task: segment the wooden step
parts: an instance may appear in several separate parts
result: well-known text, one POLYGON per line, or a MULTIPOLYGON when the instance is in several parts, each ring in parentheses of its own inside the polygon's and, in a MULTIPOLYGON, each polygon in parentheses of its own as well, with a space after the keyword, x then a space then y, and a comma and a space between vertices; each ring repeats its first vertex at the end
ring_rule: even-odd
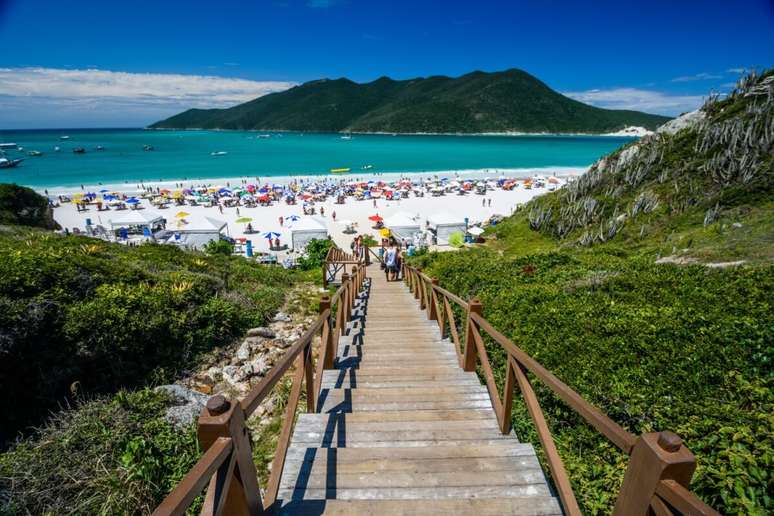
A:
POLYGON ((316 500, 328 498, 333 498, 341 500, 390 500, 411 499, 424 500, 432 504, 438 499, 492 498, 505 497, 548 497, 550 493, 544 480, 531 483, 508 485, 481 485, 465 486, 376 488, 367 487, 361 488, 291 489, 281 489, 278 494, 278 498, 296 500, 316 500))
POLYGON ((325 515, 340 516, 385 515, 405 516, 422 515, 465 515, 498 516, 507 514, 517 516, 560 516, 562 512, 555 498, 549 497, 532 496, 528 497, 474 499, 436 499, 429 503, 424 500, 335 500, 281 501, 277 504, 283 504, 279 514, 291 514, 301 516, 325 515))

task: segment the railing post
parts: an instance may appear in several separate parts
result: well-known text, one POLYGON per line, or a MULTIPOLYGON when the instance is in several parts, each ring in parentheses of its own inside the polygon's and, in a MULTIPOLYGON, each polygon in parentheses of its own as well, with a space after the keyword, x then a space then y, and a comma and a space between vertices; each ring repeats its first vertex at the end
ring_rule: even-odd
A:
POLYGON ((342 286, 344 286, 344 290, 341 296, 340 301, 343 305, 343 323, 340 329, 342 335, 344 335, 346 331, 346 326, 350 319, 351 315, 351 307, 349 303, 350 296, 349 295, 349 290, 350 286, 349 281, 349 274, 345 273, 342 276, 342 286))
POLYGON ((657 487, 661 480, 673 480, 687 488, 696 468, 695 456, 682 444, 682 440, 674 433, 666 431, 662 432, 644 434, 638 438, 631 453, 628 466, 613 514, 617 516, 630 515, 645 515, 649 513, 649 508, 657 487))
POLYGON ((473 297, 469 302, 464 349, 463 360, 463 371, 475 371, 476 367, 476 345, 474 340, 473 329, 474 322, 470 315, 474 313, 480 315, 482 314, 482 305, 480 301, 477 297, 473 297))
POLYGON ((439 281, 436 277, 431 279, 431 284, 429 288, 428 303, 428 319, 438 321, 438 310, 436 300, 437 299, 435 291, 433 287, 439 285, 439 281))
POLYGON ((197 434, 202 451, 209 449, 219 437, 231 437, 234 448, 233 452, 235 459, 233 469, 229 473, 233 478, 222 483, 227 486, 226 492, 216 493, 218 486, 218 475, 213 476, 206 494, 203 512, 210 510, 215 514, 217 507, 223 507, 223 514, 259 514, 263 512, 263 505, 261 500, 256 471, 252 457, 252 451, 245 421, 245 415, 241 404, 237 402, 233 403, 220 394, 210 398, 199 416, 197 434), (216 499, 218 495, 225 496, 225 500, 216 499))
POLYGON ((423 310, 426 308, 426 298, 425 300, 426 292, 426 287, 425 282, 422 276, 422 268, 417 269, 418 274, 417 274, 419 286, 419 308, 423 310))
MULTIPOLYGON (((335 351, 333 348, 333 335, 331 329, 331 316, 330 312, 324 323, 321 332, 321 341, 320 354, 324 356, 323 369, 332 369, 334 364, 334 359, 335 351)), ((331 300, 329 296, 325 295, 320 299, 320 308, 319 310, 321 314, 331 309, 331 300)))
POLYGON ((350 307, 354 308, 355 303, 357 298, 358 291, 357 284, 357 279, 359 276, 359 268, 357 265, 353 265, 352 274, 350 281, 351 285, 350 286, 350 307))
POLYGON ((328 286, 328 264, 327 260, 323 262, 322 269, 322 278, 323 288, 327 288, 328 286))
POLYGON ((419 300, 420 294, 420 284, 421 280, 419 276, 419 269, 414 267, 413 274, 413 293, 416 300, 419 300))

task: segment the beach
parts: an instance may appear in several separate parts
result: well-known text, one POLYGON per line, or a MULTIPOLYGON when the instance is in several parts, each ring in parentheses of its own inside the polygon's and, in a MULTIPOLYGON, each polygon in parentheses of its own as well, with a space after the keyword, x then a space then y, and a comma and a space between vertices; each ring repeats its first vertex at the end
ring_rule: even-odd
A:
MULTIPOLYGON (((334 242, 344 249, 348 249, 354 235, 345 233, 346 225, 340 221, 354 222, 357 234, 368 234, 378 238, 379 233, 370 217, 376 215, 386 218, 399 213, 412 214, 423 227, 429 217, 443 213, 448 213, 467 218, 470 225, 482 223, 494 215, 509 216, 516 207, 539 195, 547 192, 547 188, 525 189, 522 181, 512 190, 497 188, 488 190, 484 196, 471 193, 462 196, 449 193, 439 196, 426 195, 419 197, 412 194, 408 198, 396 200, 377 199, 374 207, 374 200, 359 200, 347 195, 344 204, 337 204, 334 196, 314 203, 315 219, 323 223, 334 242), (338 222, 333 222, 334 211, 338 222), (320 215, 321 207, 325 215, 320 215)), ((288 205, 284 202, 274 202, 269 206, 239 207, 222 207, 198 205, 169 206, 162 209, 152 205, 148 199, 141 199, 139 205, 146 214, 159 214, 167 220, 167 228, 174 230, 178 219, 176 215, 182 211, 192 220, 208 217, 227 223, 227 235, 236 239, 243 238, 251 240, 255 252, 269 252, 268 242, 262 235, 268 232, 280 233, 280 243, 290 245, 290 232, 294 223, 288 220, 294 215, 305 219, 303 203, 288 205), (244 217, 250 218, 253 234, 246 234, 247 224, 235 222, 244 217)), ((91 204, 84 210, 78 211, 75 203, 65 202, 54 209, 54 218, 64 229, 85 231, 87 218, 93 224, 110 228, 110 221, 123 215, 127 211, 98 211, 95 205, 91 204)), ((386 175, 365 177, 359 174, 360 179, 390 182, 402 177, 409 177, 417 183, 421 177, 417 175, 386 175)), ((194 187, 198 184, 165 183, 144 185, 153 189, 194 187)), ((71 188, 67 191, 49 192, 51 199, 56 201, 59 194, 74 194, 80 190, 71 188)), ((212 183, 224 187, 241 185, 241 180, 212 183)), ((85 187, 86 191, 113 190, 101 187, 85 187)), ((123 191, 129 194, 137 194, 136 188, 123 191)), ((560 176, 561 183, 566 182, 567 176, 560 176)), ((275 182, 281 182, 283 178, 271 178, 275 182)), ((287 253, 277 253, 280 260, 287 253)), ((354 177, 346 179, 355 181, 354 177)))

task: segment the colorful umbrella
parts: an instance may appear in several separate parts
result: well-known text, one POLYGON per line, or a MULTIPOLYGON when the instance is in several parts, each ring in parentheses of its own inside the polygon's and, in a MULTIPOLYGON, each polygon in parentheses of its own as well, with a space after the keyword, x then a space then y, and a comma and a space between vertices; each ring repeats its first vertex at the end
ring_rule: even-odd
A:
POLYGON ((266 232, 268 233, 264 233, 263 237, 268 239, 277 238, 281 236, 281 234, 276 232, 266 232))
POLYGON ((289 221, 296 221, 300 220, 300 217, 296 215, 293 215, 286 217, 286 220, 289 221))
POLYGON ((383 219, 382 217, 377 214, 369 217, 367 218, 370 220, 376 222, 382 221, 383 219))
POLYGON ((190 213, 188 213, 183 211, 176 213, 176 218, 180 218, 181 219, 190 216, 190 213))
POLYGON ((248 223, 252 221, 253 219, 249 217, 243 217, 239 218, 234 222, 239 223, 248 223))

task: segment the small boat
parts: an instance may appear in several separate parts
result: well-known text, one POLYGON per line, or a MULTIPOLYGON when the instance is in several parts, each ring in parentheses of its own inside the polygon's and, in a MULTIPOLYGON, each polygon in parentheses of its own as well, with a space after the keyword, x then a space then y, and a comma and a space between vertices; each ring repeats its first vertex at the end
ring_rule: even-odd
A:
POLYGON ((351 171, 351 169, 349 168, 334 168, 329 170, 332 173, 347 173, 351 171))
POLYGON ((227 155, 227 152, 223 151, 218 151, 216 152, 211 152, 211 156, 222 156, 227 155))
POLYGON ((0 143, 0 150, 5 149, 9 149, 14 150, 18 148, 18 145, 15 143, 0 143))
POLYGON ((104 149, 105 148, 101 145, 97 145, 95 148, 95 150, 99 151, 103 151, 104 149))
POLYGON ((55 152, 60 152, 60 150, 61 150, 59 146, 55 146, 54 149, 55 152))
POLYGON ((0 158, 0 168, 11 168, 15 167, 20 164, 23 160, 22 158, 14 159, 0 158))
POLYGON ((73 153, 79 154, 83 154, 87 151, 82 147, 77 147, 73 149, 73 153))
POLYGON ((365 165, 360 168, 363 170, 368 170, 373 169, 373 165, 365 165))
POLYGON ((70 138, 70 136, 64 135, 62 136, 60 136, 60 140, 64 140, 63 141, 71 139, 70 138))
POLYGON ((30 156, 36 157, 37 156, 41 156, 44 154, 41 152, 36 150, 32 150, 27 153, 30 156))
POLYGON ((151 145, 147 145, 147 144, 143 146, 143 150, 146 151, 153 151, 154 149, 155 148, 151 145))
POLYGON ((342 140, 352 140, 352 136, 349 134, 345 134, 347 135, 343 135, 339 138, 342 140))
POLYGON ((271 134, 260 134, 256 136, 256 138, 261 139, 271 138, 271 134))

